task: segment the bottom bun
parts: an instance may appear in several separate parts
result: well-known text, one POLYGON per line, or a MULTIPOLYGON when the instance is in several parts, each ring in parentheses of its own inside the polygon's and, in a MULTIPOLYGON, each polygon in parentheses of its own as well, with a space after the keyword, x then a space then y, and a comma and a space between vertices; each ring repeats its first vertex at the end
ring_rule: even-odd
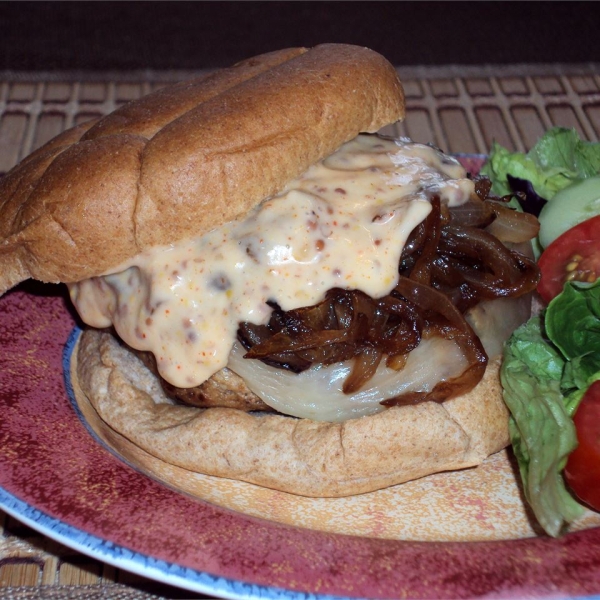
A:
POLYGON ((340 423, 325 423, 267 413, 249 413, 227 408, 200 408, 175 404, 165 395, 157 378, 108 332, 87 329, 81 336, 76 351, 76 376, 80 387, 101 418, 109 427, 140 448, 165 462, 193 472, 239 480, 298 495, 317 497, 338 497, 370 492, 438 472, 475 466, 508 444, 508 412, 503 402, 498 373, 500 360, 491 361, 480 384, 468 394, 442 403, 426 402, 411 406, 392 407, 377 414, 340 423))

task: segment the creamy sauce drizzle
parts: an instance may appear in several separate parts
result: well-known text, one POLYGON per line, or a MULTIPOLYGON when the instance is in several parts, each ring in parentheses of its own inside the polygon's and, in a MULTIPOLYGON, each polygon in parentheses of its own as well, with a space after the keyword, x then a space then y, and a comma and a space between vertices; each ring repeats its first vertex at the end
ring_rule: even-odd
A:
POLYGON ((121 271, 70 285, 71 298, 84 322, 95 327, 114 326, 121 339, 136 349, 153 351, 162 377, 180 388, 199 385, 227 364, 239 322, 267 323, 271 310, 265 302, 274 300, 285 310, 319 303, 329 288, 359 289, 375 298, 385 295, 396 285, 401 252, 410 233, 431 211, 430 196, 436 194, 451 206, 465 202, 473 192, 473 185, 458 162, 425 145, 384 139, 362 134, 329 157, 310 168, 275 197, 264 201, 242 221, 229 223, 200 237, 143 252, 121 271))

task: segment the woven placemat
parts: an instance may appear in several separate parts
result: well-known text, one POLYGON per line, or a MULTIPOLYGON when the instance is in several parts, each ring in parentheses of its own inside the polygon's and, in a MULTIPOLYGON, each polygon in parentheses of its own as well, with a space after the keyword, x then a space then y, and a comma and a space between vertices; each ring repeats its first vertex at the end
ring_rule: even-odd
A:
POLYGON ((203 598, 207 597, 170 587, 92 559, 44 536, 0 511, 0 598, 18 599, 35 598, 69 599, 82 598, 112 598, 132 600, 142 600, 160 598, 203 598))
MULTIPOLYGON (((554 125, 574 127, 584 139, 596 140, 600 139, 600 71, 595 64, 582 65, 551 65, 495 67, 400 68, 407 98, 407 118, 401 125, 392 127, 386 132, 410 137, 416 141, 432 143, 449 152, 486 153, 494 140, 513 150, 526 150, 544 130, 554 125)), ((134 72, 130 73, 60 73, 44 74, 0 73, 0 173, 7 171, 26 155, 63 130, 88 119, 108 113, 124 103, 169 83, 195 74, 186 72, 134 72)), ((0 597, 13 599, 36 598, 198 598, 203 597, 153 582, 91 559, 44 537, 0 511, 0 597)))
MULTIPOLYGON (((600 135, 600 67, 595 64, 585 65, 547 65, 491 67, 421 67, 399 68, 407 98, 407 117, 396 132, 420 142, 430 142, 449 152, 486 153, 494 139, 513 150, 523 150, 531 146, 542 132, 553 125, 575 127, 585 139, 597 139, 600 135)), ((199 73, 183 72, 141 72, 110 74, 55 73, 42 74, 4 73, 4 80, 0 72, 0 173, 8 170, 22 158, 64 129, 109 112, 128 101, 139 97, 168 83, 199 73)))

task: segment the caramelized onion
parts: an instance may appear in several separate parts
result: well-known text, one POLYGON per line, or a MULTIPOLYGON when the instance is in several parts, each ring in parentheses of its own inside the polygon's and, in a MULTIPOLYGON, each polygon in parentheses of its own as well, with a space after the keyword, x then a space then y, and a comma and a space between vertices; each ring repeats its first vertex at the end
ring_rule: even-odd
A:
POLYGON ((502 242, 505 243, 519 243, 531 240, 537 236, 539 232, 539 221, 534 215, 512 209, 502 203, 491 201, 487 203, 493 211, 496 217, 487 227, 486 231, 502 242))
POLYGON ((357 290, 333 289, 329 291, 324 301, 314 306, 285 312, 276 306, 268 324, 261 326, 244 323, 240 324, 237 337, 247 350, 245 357, 264 360, 268 364, 300 373, 315 364, 329 365, 354 358, 355 363, 350 376, 344 386, 344 391, 350 393, 359 389, 373 374, 384 354, 392 357, 401 354, 406 354, 415 349, 421 341, 422 320, 414 306, 399 297, 387 296, 377 301, 357 290))
MULTIPOLYGON (((485 266, 487 271, 503 281, 515 281, 520 274, 516 259, 511 251, 496 239, 481 229, 464 227, 450 226, 444 229, 441 244, 442 253, 458 258, 467 257, 473 260, 477 260, 485 266)), ((480 267, 478 270, 483 271, 480 267)))
POLYGON ((267 365, 301 374, 338 364, 346 364, 342 392, 351 396, 372 384, 373 378, 383 369, 400 373, 406 370, 414 352, 422 346, 424 339, 443 339, 456 345, 464 367, 452 376, 424 389, 410 389, 378 400, 387 406, 428 400, 441 401, 472 389, 481 379, 487 363, 487 356, 480 340, 465 318, 464 314, 483 302, 486 306, 495 300, 525 296, 536 287, 539 276, 537 267, 532 260, 504 245, 492 232, 507 229, 513 233, 502 235, 520 243, 537 235, 536 224, 530 217, 504 206, 499 199, 490 197, 490 183, 480 178, 475 184, 476 195, 464 206, 450 209, 432 196, 432 209, 426 220, 414 229, 403 249, 399 267, 398 285, 384 298, 374 299, 357 290, 331 289, 322 302, 313 306, 285 312, 272 303, 273 312, 267 325, 239 324, 238 339, 247 351, 244 357, 258 359, 267 365))
POLYGON ((478 175, 473 177, 475 192, 476 196, 481 200, 485 200, 489 198, 491 193, 492 183, 490 179, 482 175, 478 175))
POLYGON ((431 331, 442 337, 455 341, 461 349, 468 364, 467 368, 457 377, 447 381, 439 382, 430 392, 404 398, 401 396, 385 400, 383 403, 388 406, 427 400, 439 402, 465 393, 477 385, 483 376, 487 363, 488 358, 480 340, 462 314, 450 301, 445 295, 430 287, 401 277, 393 293, 401 295, 424 310, 426 319, 431 331))
POLYGON ((434 196, 431 201, 432 205, 432 210, 424 222, 425 230, 425 239, 418 258, 413 265, 411 272, 411 279, 430 286, 431 278, 431 267, 432 261, 436 255, 441 233, 441 219, 440 200, 438 196, 434 196))
POLYGON ((422 247, 425 240, 426 234, 426 230, 425 223, 420 223, 411 233, 408 238, 403 249, 403 256, 405 260, 422 247))
POLYGON ((461 226, 474 227, 486 227, 494 222, 496 215, 491 205, 491 202, 484 202, 476 196, 465 203, 450 209, 451 220, 452 224, 461 226))
POLYGON ((374 376, 384 354, 379 348, 366 346, 360 353, 353 362, 351 370, 348 376, 344 381, 342 389, 345 395, 359 390, 374 376))
MULTIPOLYGON (((272 367, 259 360, 247 360, 243 358, 244 350, 239 343, 235 345, 230 357, 229 367, 244 379, 249 388, 267 404, 277 411, 298 417, 324 421, 340 421, 373 414, 386 408, 381 402, 389 398, 397 398, 405 403, 423 400, 438 383, 438 392, 443 388, 438 382, 457 378, 468 366, 464 353, 455 341, 436 336, 426 336, 415 350, 396 359, 404 362, 396 368, 381 360, 374 375, 359 391, 348 394, 343 392, 342 387, 352 368, 352 361, 339 362, 328 366, 317 364, 297 375, 286 370, 272 367)), ((528 318, 530 298, 501 299, 483 303, 467 314, 475 332, 482 341, 490 357, 498 355, 503 343, 514 329, 528 318), (516 319, 507 324, 507 313, 516 319), (490 342, 489 350, 485 342, 490 342)))
POLYGON ((273 409, 288 415, 321 421, 339 422, 380 412, 386 408, 381 402, 387 398, 400 396, 414 392, 430 392, 438 382, 456 377, 467 367, 460 349, 455 342, 436 336, 423 341, 415 350, 407 355, 406 368, 399 371, 387 367, 385 361, 381 361, 373 376, 359 391, 345 394, 342 388, 352 369, 352 361, 339 362, 328 366, 317 364, 298 374, 268 365, 259 360, 248 360, 243 358, 244 350, 239 343, 235 345, 230 356, 228 367, 243 378, 249 388, 273 409))

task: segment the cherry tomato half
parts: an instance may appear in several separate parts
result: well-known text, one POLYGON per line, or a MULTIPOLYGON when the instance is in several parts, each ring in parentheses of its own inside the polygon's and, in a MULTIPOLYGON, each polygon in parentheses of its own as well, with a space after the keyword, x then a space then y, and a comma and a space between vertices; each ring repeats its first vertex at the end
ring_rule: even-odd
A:
POLYGON ((600 275, 600 215, 583 222, 568 230, 551 243, 541 255, 538 262, 541 272, 541 278, 537 289, 544 300, 548 302, 562 291, 565 281, 572 280, 594 282, 600 275))
POLYGON ((579 445, 569 456, 565 470, 565 477, 573 492, 584 502, 596 510, 600 512, 600 381, 596 381, 587 390, 575 414, 574 419, 579 445))

